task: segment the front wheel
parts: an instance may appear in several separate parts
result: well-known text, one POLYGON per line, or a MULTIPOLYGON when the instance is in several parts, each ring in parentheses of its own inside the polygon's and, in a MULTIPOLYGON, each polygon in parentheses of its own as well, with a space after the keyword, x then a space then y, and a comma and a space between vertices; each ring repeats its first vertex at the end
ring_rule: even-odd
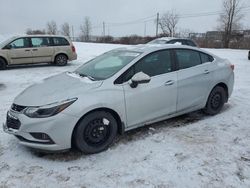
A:
POLYGON ((97 153, 102 151, 108 148, 113 141, 117 134, 117 122, 113 116, 109 112, 101 111, 97 111, 89 114, 84 117, 78 124, 74 131, 73 138, 74 143, 77 148, 78 149, 84 153, 88 154, 97 153))
POLYGON ((6 63, 4 59, 0 58, 0 70, 2 70, 6 69, 6 63))
POLYGON ((224 105, 224 104, 226 101, 226 93, 225 89, 219 86, 216 86, 211 92, 208 98, 206 106, 204 110, 205 113, 209 115, 214 115, 219 113, 224 105))
POLYGON ((66 55, 62 54, 60 54, 56 56, 55 61, 54 63, 59 66, 63 66, 67 65, 67 63, 68 59, 66 55))

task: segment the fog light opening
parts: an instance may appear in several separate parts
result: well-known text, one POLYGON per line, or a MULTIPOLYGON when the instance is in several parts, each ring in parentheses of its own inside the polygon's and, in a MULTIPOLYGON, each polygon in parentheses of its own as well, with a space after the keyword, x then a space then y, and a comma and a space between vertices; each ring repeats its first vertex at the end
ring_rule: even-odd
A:
POLYGON ((53 140, 49 137, 50 136, 45 133, 30 133, 33 138, 43 141, 47 143, 54 143, 53 140))

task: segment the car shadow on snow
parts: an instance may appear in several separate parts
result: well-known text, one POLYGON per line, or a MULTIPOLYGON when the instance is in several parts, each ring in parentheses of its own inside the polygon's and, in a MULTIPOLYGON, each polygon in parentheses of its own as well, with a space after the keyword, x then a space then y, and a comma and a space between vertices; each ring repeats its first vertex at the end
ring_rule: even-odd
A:
POLYGON ((0 91, 1 91, 5 89, 6 89, 6 85, 2 83, 0 83, 0 91))
MULTIPOLYGON (((186 114, 176 117, 165 120, 155 123, 147 125, 144 126, 127 132, 122 135, 118 136, 114 143, 110 148, 112 150, 118 147, 121 143, 126 144, 133 141, 140 140, 152 135, 152 134, 156 134, 161 132, 168 131, 169 129, 187 126, 194 123, 201 121, 205 119, 211 118, 214 116, 209 116, 204 114, 203 110, 198 110, 200 111, 197 111, 186 114)), ((49 160, 55 161, 59 161, 64 162, 77 160, 81 158, 88 157, 88 155, 85 155, 75 149, 72 149, 68 151, 60 153, 45 153, 30 149, 31 153, 37 156, 37 157, 49 160)), ((229 110, 230 110, 231 106, 230 104, 225 104, 224 108, 222 109, 221 113, 223 113, 229 110)), ((94 154, 97 155, 99 154, 94 154)))

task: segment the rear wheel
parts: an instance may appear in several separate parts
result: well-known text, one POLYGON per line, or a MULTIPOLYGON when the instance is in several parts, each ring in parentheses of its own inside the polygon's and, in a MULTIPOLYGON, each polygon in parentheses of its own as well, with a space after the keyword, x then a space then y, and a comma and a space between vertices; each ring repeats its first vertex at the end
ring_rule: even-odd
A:
POLYGON ((2 58, 0 58, 0 70, 2 70, 6 69, 6 61, 2 58))
POLYGON ((227 99, 226 98, 226 93, 225 89, 219 86, 216 86, 211 92, 208 98, 206 106, 204 110, 205 113, 210 115, 214 115, 220 112, 225 103, 227 99))
POLYGON ((62 54, 60 54, 56 56, 55 61, 54 63, 59 66, 63 66, 67 65, 67 63, 68 59, 66 55, 62 54))
POLYGON ((101 111, 97 111, 91 113, 87 115, 82 119, 74 130, 73 139, 75 146, 81 151, 87 154, 97 153, 102 151, 108 148, 113 141, 117 134, 117 123, 114 117, 109 112, 101 111))

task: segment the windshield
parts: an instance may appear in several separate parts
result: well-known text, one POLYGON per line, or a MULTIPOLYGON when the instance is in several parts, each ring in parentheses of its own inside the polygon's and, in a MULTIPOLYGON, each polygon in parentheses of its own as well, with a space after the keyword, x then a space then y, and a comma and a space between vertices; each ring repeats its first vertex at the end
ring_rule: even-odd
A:
POLYGON ((168 41, 166 40, 157 39, 155 40, 154 40, 148 43, 149 44, 164 44, 168 41))
POLYGON ((116 73, 133 60, 142 53, 138 52, 121 50, 114 50, 109 52, 108 52, 97 57, 83 65, 75 71, 75 73, 80 75, 81 76, 85 76, 93 80, 102 80, 106 79, 110 77, 116 73))

